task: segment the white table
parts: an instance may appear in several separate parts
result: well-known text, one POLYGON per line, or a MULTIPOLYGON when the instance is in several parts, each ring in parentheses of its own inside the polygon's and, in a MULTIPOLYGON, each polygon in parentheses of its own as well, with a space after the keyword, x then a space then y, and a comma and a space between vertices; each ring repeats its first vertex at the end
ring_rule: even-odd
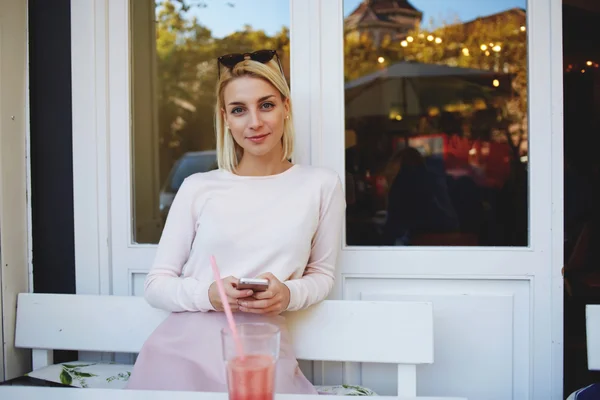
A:
MULTIPOLYGON (((0 400, 117 400, 228 400, 227 393, 174 392, 154 391, 87 389, 34 387, 0 386, 0 400)), ((356 396, 334 396, 312 395, 275 395, 276 400, 329 400, 352 399, 356 400, 356 396)), ((465 400, 467 399, 443 397, 424 397, 404 398, 380 396, 373 399, 388 400, 465 400)))

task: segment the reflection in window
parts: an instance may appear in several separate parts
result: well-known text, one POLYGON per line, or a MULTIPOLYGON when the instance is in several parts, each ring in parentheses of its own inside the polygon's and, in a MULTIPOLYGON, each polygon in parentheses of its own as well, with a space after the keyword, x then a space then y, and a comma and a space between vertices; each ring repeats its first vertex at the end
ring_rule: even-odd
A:
POLYGON ((215 150, 214 119, 215 89, 217 77, 217 56, 235 52, 248 52, 260 49, 274 49, 278 51, 285 74, 289 82, 289 1, 271 0, 214 0, 210 1, 172 0, 131 0, 131 37, 133 148, 133 202, 134 218, 133 241, 139 243, 158 243, 167 213, 176 193, 183 180, 193 173, 206 171, 217 168, 215 150), (258 9, 269 8, 269 15, 254 12, 258 9))
POLYGON ((347 196, 347 245, 494 246, 528 246, 528 184, 526 11, 520 8, 500 9, 496 2, 455 0, 447 2, 449 22, 434 19, 440 12, 427 0, 345 0, 345 161, 347 196))

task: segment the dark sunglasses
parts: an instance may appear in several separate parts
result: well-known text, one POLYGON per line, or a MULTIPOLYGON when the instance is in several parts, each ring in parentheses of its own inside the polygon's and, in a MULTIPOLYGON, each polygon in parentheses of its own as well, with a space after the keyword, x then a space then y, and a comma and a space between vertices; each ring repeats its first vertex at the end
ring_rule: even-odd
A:
MULTIPOLYGON (((250 53, 233 53, 225 55, 218 57, 218 63, 231 70, 239 63, 247 59, 248 59, 265 64, 272 60, 275 57, 277 60, 282 75, 284 75, 283 70, 279 56, 275 50, 260 50, 250 53)), ((218 76, 220 79, 220 66, 218 69, 218 76)))

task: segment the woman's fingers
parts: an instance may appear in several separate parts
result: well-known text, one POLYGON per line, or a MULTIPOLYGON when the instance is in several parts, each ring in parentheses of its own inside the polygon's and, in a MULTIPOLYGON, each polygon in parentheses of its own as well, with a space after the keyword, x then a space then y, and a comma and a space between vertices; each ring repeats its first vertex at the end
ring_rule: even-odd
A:
POLYGON ((260 300, 265 299, 269 299, 274 297, 274 295, 273 291, 269 290, 262 292, 257 292, 253 295, 254 299, 260 300))
POLYGON ((281 307, 279 303, 277 303, 265 308, 248 308, 241 306, 239 308, 240 311, 249 313, 260 314, 265 314, 276 315, 280 313, 281 311, 281 307))
POLYGON ((257 300, 251 299, 239 301, 238 303, 241 307, 249 309, 266 309, 279 302, 279 299, 275 298, 268 298, 270 299, 257 300))

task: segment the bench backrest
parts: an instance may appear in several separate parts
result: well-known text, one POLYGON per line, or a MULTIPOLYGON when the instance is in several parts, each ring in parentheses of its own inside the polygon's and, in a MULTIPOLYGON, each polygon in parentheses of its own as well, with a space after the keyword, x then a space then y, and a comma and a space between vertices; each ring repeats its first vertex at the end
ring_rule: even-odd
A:
MULTIPOLYGON (((327 300, 306 310, 285 314, 298 359, 346 362, 398 363, 398 379, 399 395, 416 396, 416 365, 433 363, 433 315, 431 303, 420 302, 343 301, 327 300)), ((167 317, 168 313, 150 307, 142 297, 116 296, 39 294, 22 293, 18 299, 15 347, 33 349, 34 369, 52 363, 52 350, 68 350, 129 353, 138 353, 145 341, 158 325, 167 317)))
POLYGON ((587 346, 588 368, 590 370, 600 370, 600 305, 586 305, 586 326, 587 346))

